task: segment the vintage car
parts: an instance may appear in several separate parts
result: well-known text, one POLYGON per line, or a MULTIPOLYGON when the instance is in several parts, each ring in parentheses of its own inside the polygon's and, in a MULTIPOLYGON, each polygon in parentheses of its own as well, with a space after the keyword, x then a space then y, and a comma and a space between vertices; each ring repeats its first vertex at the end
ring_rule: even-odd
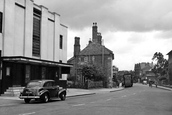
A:
POLYGON ((63 88, 58 86, 59 85, 56 85, 54 80, 32 80, 34 81, 30 81, 20 94, 19 98, 22 99, 24 99, 25 103, 29 103, 31 99, 40 100, 41 100, 46 103, 47 102, 52 98, 60 98, 61 100, 65 100, 66 98, 66 89, 63 88))

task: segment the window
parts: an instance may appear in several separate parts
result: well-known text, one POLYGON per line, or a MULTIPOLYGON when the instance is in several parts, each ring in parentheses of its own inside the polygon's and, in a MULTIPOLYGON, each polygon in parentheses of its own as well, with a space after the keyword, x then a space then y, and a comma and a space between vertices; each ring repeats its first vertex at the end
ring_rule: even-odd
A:
POLYGON ((81 62, 84 62, 84 57, 81 57, 81 62))
POLYGON ((60 43, 59 41, 60 45, 59 43, 60 49, 63 49, 63 37, 64 36, 60 35, 60 43))
POLYGON ((95 59, 94 55, 93 57, 92 55, 92 61, 94 64, 95 59))
POLYGON ((32 52, 33 56, 35 56, 39 57, 40 55, 40 34, 41 20, 41 11, 40 11, 36 9, 34 9, 33 20, 33 44, 32 49, 33 47, 32 52))
POLYGON ((7 67, 6 70, 6 76, 10 76, 10 67, 7 67))
POLYGON ((84 57, 84 62, 87 63, 88 61, 88 57, 86 57, 88 56, 84 57))
POLYGON ((0 12, 0 33, 2 33, 2 26, 3 16, 2 12, 0 12))

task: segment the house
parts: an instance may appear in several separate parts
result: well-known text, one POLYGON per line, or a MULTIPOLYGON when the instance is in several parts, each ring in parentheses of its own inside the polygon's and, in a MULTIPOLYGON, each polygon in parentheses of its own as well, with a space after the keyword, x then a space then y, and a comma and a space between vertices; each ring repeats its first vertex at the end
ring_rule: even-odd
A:
POLYGON ((67 31, 68 27, 60 23, 60 15, 54 12, 49 11, 45 6, 35 4, 33 0, 0 0, 0 60, 1 65, 0 74, 0 94, 4 93, 9 87, 20 87, 25 86, 28 81, 36 79, 53 79, 57 82, 61 83, 60 80, 62 81, 67 79, 67 74, 69 74, 71 65, 67 63, 67 31))
POLYGON ((168 70, 169 80, 169 84, 172 85, 172 50, 167 54, 168 56, 168 70))
POLYGON ((100 32, 98 32, 98 28, 97 23, 93 23, 92 30, 92 40, 89 41, 87 46, 82 50, 80 48, 80 39, 79 37, 75 37, 74 49, 74 53, 73 57, 68 60, 69 65, 70 64, 74 64, 72 65, 75 67, 71 68, 71 71, 70 76, 73 76, 75 80, 84 85, 84 76, 82 76, 81 67, 81 65, 88 64, 90 63, 103 68, 105 75, 107 79, 108 80, 103 82, 106 82, 106 86, 105 84, 104 87, 109 87, 110 83, 111 85, 113 75, 113 71, 112 62, 114 58, 114 55, 112 51, 107 48, 103 45, 102 44, 102 37, 100 32))
POLYGON ((118 66, 117 68, 114 64, 113 66, 113 75, 117 75, 118 71, 119 71, 118 66))
POLYGON ((135 70, 134 68, 135 74, 135 75, 138 79, 139 77, 139 82, 142 82, 144 80, 148 80, 146 81, 151 80, 155 80, 155 74, 151 71, 153 67, 153 63, 149 63, 143 62, 141 63, 139 63, 135 64, 135 70))

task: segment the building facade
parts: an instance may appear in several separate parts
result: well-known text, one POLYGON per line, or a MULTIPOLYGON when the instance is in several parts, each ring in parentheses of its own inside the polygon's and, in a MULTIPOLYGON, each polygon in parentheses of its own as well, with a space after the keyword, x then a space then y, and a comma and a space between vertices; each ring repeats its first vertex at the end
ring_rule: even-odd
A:
POLYGON ((155 80, 155 75, 151 70, 153 67, 153 63, 149 63, 144 62, 140 63, 135 64, 134 70, 135 72, 135 77, 138 78, 138 82, 141 82, 145 80, 148 81, 150 80, 155 81, 156 79, 155 80))
POLYGON ((168 58, 168 74, 169 80, 169 84, 172 85, 172 50, 166 55, 170 56, 168 58))
POLYGON ((60 80, 67 80, 67 74, 69 73, 71 65, 67 63, 67 27, 60 22, 60 15, 54 12, 49 11, 46 7, 39 5, 35 4, 32 0, 0 0, 0 47, 1 57, 0 90, 0 95, 9 87, 19 86, 23 86, 29 81, 35 79, 54 79, 57 83, 60 80))
POLYGON ((100 32, 98 32, 98 30, 97 23, 93 23, 92 30, 92 40, 90 40, 87 46, 82 50, 80 48, 80 39, 79 37, 75 37, 74 52, 74 56, 70 59, 68 61, 69 64, 73 64, 73 66, 75 67, 71 68, 71 71, 70 76, 72 76, 76 78, 74 79, 80 82, 80 83, 84 83, 84 76, 82 76, 81 69, 81 65, 88 64, 92 64, 97 66, 98 67, 102 67, 104 71, 106 78, 107 78, 106 85, 103 86, 106 87, 110 87, 111 83, 112 83, 113 73, 113 67, 112 62, 114 58, 114 55, 112 51, 107 48, 103 45, 102 44, 102 37, 100 32))

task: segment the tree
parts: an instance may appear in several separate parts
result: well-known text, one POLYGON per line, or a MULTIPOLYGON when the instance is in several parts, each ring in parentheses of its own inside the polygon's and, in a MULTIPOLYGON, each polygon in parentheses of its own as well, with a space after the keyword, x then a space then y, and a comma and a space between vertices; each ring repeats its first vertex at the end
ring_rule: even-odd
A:
POLYGON ((153 57, 152 60, 155 61, 156 61, 156 63, 153 68, 152 71, 157 75, 161 75, 162 76, 167 74, 168 68, 168 61, 165 59, 164 58, 163 54, 159 52, 156 52, 153 57))
POLYGON ((85 77, 85 78, 90 80, 99 81, 104 80, 105 77, 103 76, 105 76, 102 68, 94 65, 92 64, 86 64, 88 65, 83 65, 82 69, 81 69, 83 77, 84 75, 85 77))

